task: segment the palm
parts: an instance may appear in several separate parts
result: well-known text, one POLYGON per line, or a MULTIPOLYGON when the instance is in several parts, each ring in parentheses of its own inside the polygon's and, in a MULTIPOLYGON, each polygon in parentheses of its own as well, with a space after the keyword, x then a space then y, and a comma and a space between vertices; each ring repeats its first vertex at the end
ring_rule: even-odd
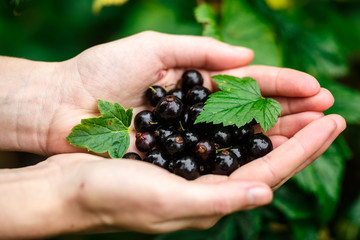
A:
MULTIPOLYGON (((260 66, 242 66, 251 60, 251 55, 229 59, 220 54, 209 55, 206 49, 215 49, 208 46, 200 49, 190 45, 189 49, 183 48, 174 50, 172 45, 168 46, 156 38, 150 41, 145 34, 102 45, 89 49, 78 56, 68 61, 68 65, 75 65, 77 70, 73 72, 73 78, 66 82, 68 89, 66 96, 62 96, 63 101, 57 109, 48 139, 48 152, 53 153, 80 151, 71 146, 65 140, 72 127, 79 123, 81 119, 99 115, 95 100, 100 99, 112 102, 118 102, 126 108, 134 107, 134 114, 149 107, 144 98, 144 92, 151 85, 156 84, 173 88, 186 68, 196 68, 200 70, 205 80, 205 87, 213 89, 211 76, 219 73, 240 76, 252 76, 258 81, 261 91, 264 96, 276 97, 282 105, 283 109, 282 115, 273 129, 268 132, 276 147, 281 144, 310 122, 322 116, 319 112, 328 108, 332 103, 331 94, 319 88, 318 83, 311 76, 292 70, 260 66), (198 56, 203 51, 202 58, 198 56)), ((135 150, 133 138, 129 150, 135 150)), ((184 44, 187 39, 180 39, 179 44, 184 44)), ((214 44, 213 40, 209 41, 208 45, 214 44)), ((194 44, 193 40, 186 44, 194 44)))

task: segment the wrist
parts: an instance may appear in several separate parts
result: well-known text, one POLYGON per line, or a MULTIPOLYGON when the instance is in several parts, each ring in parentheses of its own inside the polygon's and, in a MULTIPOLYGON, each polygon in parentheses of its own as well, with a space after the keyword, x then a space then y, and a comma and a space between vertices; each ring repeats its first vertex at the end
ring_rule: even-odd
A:
POLYGON ((61 87, 61 79, 57 74, 60 63, 53 63, 39 62, 22 59, 5 57, 0 57, 0 71, 2 74, 0 77, 0 113, 2 117, 0 120, 0 125, 2 129, 2 137, 0 140, 0 150, 25 151, 44 154, 45 150, 45 141, 49 124, 51 120, 56 103, 59 97, 59 90, 61 87), (53 105, 48 104, 50 101, 53 105))
POLYGON ((74 177, 77 167, 73 162, 67 166, 59 161, 66 162, 65 155, 58 155, 34 166, 19 169, 7 170, 0 170, 0 209, 0 219, 6 219, 0 226, 0 239, 24 239, 43 238, 61 234, 84 231, 87 229, 94 229, 95 223, 90 214, 83 210, 77 198, 78 184, 74 184, 74 177))

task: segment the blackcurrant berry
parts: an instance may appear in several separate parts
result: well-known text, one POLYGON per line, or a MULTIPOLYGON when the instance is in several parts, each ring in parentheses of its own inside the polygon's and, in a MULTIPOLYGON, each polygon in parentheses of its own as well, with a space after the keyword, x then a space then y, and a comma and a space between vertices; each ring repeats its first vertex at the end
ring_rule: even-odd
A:
POLYGON ((195 157, 191 155, 186 155, 176 159, 174 162, 173 168, 173 172, 177 175, 189 180, 193 180, 199 177, 200 175, 200 169, 195 157))
POLYGON ((181 78, 181 86, 182 90, 186 93, 188 90, 197 85, 203 85, 203 79, 201 75, 198 71, 194 70, 188 70, 184 72, 181 78))
POLYGON ((219 145, 220 148, 229 147, 231 144, 231 134, 228 128, 225 127, 221 125, 217 125, 213 131, 211 138, 214 143, 219 145))
POLYGON ((164 153, 160 150, 157 149, 150 151, 145 155, 144 160, 145 161, 154 164, 158 166, 166 169, 169 170, 170 158, 164 153))
POLYGON ((168 154, 173 155, 181 153, 184 151, 186 145, 185 140, 181 134, 177 133, 176 133, 167 137, 164 143, 164 147, 168 154))
POLYGON ((166 125, 160 125, 154 132, 154 133, 156 140, 157 144, 158 144, 162 147, 167 137, 175 133, 175 131, 174 127, 166 125))
POLYGON ((134 119, 134 125, 137 132, 150 132, 154 131, 157 127, 158 125, 158 121, 155 116, 153 112, 147 110, 143 110, 136 115, 134 119))
POLYGON ((188 111, 185 111, 182 115, 180 119, 180 122, 183 129, 184 129, 188 127, 188 120, 189 116, 188 111))
POLYGON ((208 97, 211 93, 210 90, 202 86, 194 86, 194 87, 190 89, 187 93, 185 98, 188 105, 191 106, 197 103, 201 102, 205 102, 208 98, 208 97))
POLYGON ((149 102, 151 106, 155 107, 159 100, 166 95, 166 93, 165 89, 160 86, 154 85, 155 86, 151 86, 146 90, 145 94, 146 98, 149 102))
POLYGON ((154 134, 149 132, 146 132, 142 133, 137 133, 136 135, 136 139, 135 144, 138 150, 142 152, 146 152, 152 149, 155 145, 156 144, 156 140, 154 134))
POLYGON ((172 95, 167 95, 160 100, 156 106, 154 110, 155 115, 158 119, 163 121, 165 122, 170 121, 174 121, 179 120, 183 112, 183 104, 181 100, 176 97, 172 95))
POLYGON ((229 128, 232 135, 232 141, 237 144, 247 141, 248 138, 254 134, 254 128, 252 124, 245 124, 245 125, 239 128, 235 125, 230 126, 229 128))
POLYGON ((261 133, 257 133, 250 137, 247 143, 247 149, 250 161, 264 156, 271 151, 272 151, 273 147, 271 140, 265 135, 261 133))
POLYGON ((122 158, 126 159, 141 160, 143 159, 136 153, 134 152, 129 152, 125 154, 124 154, 122 158))
POLYGON ((235 155, 229 151, 227 150, 222 150, 222 151, 216 154, 214 161, 212 165, 212 171, 210 171, 214 174, 223 175, 229 175, 238 168, 238 162, 235 155))
POLYGON ((183 135, 186 142, 186 147, 188 151, 193 151, 195 144, 200 140, 199 135, 189 130, 185 130, 182 134, 183 135))
POLYGON ((203 112, 204 104, 205 103, 198 103, 196 104, 191 107, 190 108, 188 112, 188 120, 187 122, 189 126, 193 125, 196 119, 200 113, 202 110, 203 112))
POLYGON ((239 166, 241 166, 247 163, 247 153, 245 147, 241 145, 238 145, 231 147, 228 151, 234 154, 236 157, 239 164, 239 166))
POLYGON ((176 88, 171 90, 166 94, 169 95, 173 95, 178 98, 182 101, 184 102, 185 98, 185 94, 183 90, 179 88, 176 88))
POLYGON ((194 148, 195 156, 200 160, 202 164, 207 164, 211 161, 212 161, 215 155, 216 151, 216 150, 215 146, 213 142, 209 140, 201 140, 197 142, 194 148))

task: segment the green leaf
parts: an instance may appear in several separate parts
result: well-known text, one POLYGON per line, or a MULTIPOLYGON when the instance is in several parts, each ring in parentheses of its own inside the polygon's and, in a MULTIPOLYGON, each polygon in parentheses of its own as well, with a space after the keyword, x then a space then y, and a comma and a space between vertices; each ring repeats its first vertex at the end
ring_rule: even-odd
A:
POLYGON ((285 43, 283 48, 286 61, 286 66, 289 67, 304 71, 316 77, 322 76, 333 77, 343 76, 347 73, 348 67, 344 58, 339 49, 338 44, 334 38, 332 38, 331 33, 319 33, 315 34, 312 32, 301 29, 296 25, 286 21, 286 26, 283 26, 280 30, 283 39, 285 43))
POLYGON ((344 146, 341 139, 337 139, 328 149, 326 152, 310 165, 293 177, 293 180, 304 190, 315 195, 319 202, 320 206, 318 216, 322 221, 326 221, 331 218, 337 205, 339 198, 341 186, 341 182, 344 169, 344 162, 349 153, 345 152, 344 146))
POLYGON ((280 210, 288 219, 293 220, 305 220, 313 217, 315 213, 313 208, 317 203, 315 199, 312 195, 304 193, 304 191, 298 187, 295 183, 290 181, 286 183, 274 192, 274 198, 271 205, 280 210))
POLYGON ((257 237, 262 228, 262 217, 261 213, 258 209, 254 209, 252 210, 240 211, 236 213, 233 214, 235 219, 236 225, 236 229, 238 233, 240 236, 235 239, 250 240, 257 239, 257 237))
POLYGON ((222 39, 218 28, 215 14, 213 10, 210 5, 206 3, 203 3, 198 6, 195 9, 194 13, 195 17, 198 22, 203 24, 203 31, 202 35, 212 37, 216 39, 221 40, 222 39))
POLYGON ((252 1, 238 0, 224 0, 222 3, 221 26, 220 30, 224 42, 234 45, 247 47, 254 50, 255 54, 252 64, 259 64, 275 66, 282 66, 282 56, 279 45, 277 44, 275 32, 271 27, 271 23, 255 12, 253 8, 248 3, 252 1))
POLYGON ((120 121, 127 127, 131 126, 132 114, 133 109, 131 108, 130 108, 127 110, 119 104, 117 103, 112 103, 101 100, 98 100, 97 104, 100 112, 103 116, 107 116, 116 118, 120 121))
POLYGON ((86 148, 91 151, 98 153, 103 153, 108 152, 111 158, 121 158, 126 151, 130 143, 129 129, 127 128, 130 126, 132 117, 132 110, 131 108, 126 111, 120 104, 116 103, 115 104, 99 100, 98 102, 98 106, 102 116, 95 118, 82 119, 80 124, 76 125, 66 139, 68 141, 73 145, 77 147, 86 148))
POLYGON ((255 119, 265 131, 271 128, 275 123, 281 112, 281 107, 279 103, 273 99, 262 97, 258 86, 256 80, 249 77, 239 78, 233 76, 223 75, 217 75, 212 77, 218 85, 221 90, 210 95, 209 99, 205 103, 204 110, 200 113, 195 122, 195 123, 204 122, 217 124, 221 123, 225 126, 236 124, 239 128, 255 119))
POLYGON ((335 99, 334 105, 326 112, 327 114, 334 113, 338 114, 342 116, 346 119, 347 123, 356 124, 360 124, 360 104, 359 106, 360 98, 360 92, 352 88, 348 87, 336 82, 332 82, 319 79, 321 85, 329 90, 333 95, 335 99))
POLYGON ((318 235, 318 229, 316 225, 316 224, 308 219, 304 220, 300 220, 292 221, 290 223, 295 238, 294 239, 302 240, 307 239, 319 239, 318 235))

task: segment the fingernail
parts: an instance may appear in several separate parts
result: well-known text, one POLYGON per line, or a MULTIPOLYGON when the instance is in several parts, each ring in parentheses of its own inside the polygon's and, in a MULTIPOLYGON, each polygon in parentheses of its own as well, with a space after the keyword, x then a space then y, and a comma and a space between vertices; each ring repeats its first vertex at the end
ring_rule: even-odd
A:
POLYGON ((262 205, 270 202, 272 198, 272 192, 269 188, 261 187, 255 187, 250 189, 249 189, 247 194, 248 194, 249 205, 262 205))

